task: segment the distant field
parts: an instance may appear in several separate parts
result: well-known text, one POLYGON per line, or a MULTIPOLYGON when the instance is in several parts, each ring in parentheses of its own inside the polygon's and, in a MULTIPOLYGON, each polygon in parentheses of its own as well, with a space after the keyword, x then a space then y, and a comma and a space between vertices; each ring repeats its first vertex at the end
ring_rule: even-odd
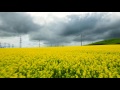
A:
POLYGON ((19 49, 15 48, 6 49, 4 48, 0 49, 0 78, 120 78, 120 45, 99 45, 95 46, 80 46, 60 47, 56 47, 36 48, 23 48, 19 49))
POLYGON ((120 45, 120 38, 114 38, 112 39, 104 40, 92 43, 89 45, 113 45, 117 44, 120 45))

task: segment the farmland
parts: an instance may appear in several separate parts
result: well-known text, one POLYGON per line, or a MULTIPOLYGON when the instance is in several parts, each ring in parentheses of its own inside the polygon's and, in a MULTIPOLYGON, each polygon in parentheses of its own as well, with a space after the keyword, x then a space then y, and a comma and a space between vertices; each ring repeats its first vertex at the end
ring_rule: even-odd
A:
POLYGON ((99 45, 95 46, 75 46, 55 47, 50 47, 32 48, 1 48, 0 51, 0 78, 120 78, 120 45, 99 45))

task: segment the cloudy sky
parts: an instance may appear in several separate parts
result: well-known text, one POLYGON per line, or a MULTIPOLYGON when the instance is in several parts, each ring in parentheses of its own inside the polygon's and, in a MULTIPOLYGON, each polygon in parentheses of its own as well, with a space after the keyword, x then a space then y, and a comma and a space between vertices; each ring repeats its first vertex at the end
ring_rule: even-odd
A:
POLYGON ((1 42, 3 46, 5 42, 6 43, 13 44, 17 47, 19 47, 19 37, 21 34, 22 38, 22 46, 25 47, 38 47, 39 43, 39 39, 40 40, 40 44, 41 46, 56 45, 80 45, 81 40, 81 36, 79 35, 83 34, 82 35, 83 44, 85 44, 101 40, 113 38, 120 38, 120 12, 0 12, 0 44, 1 42))

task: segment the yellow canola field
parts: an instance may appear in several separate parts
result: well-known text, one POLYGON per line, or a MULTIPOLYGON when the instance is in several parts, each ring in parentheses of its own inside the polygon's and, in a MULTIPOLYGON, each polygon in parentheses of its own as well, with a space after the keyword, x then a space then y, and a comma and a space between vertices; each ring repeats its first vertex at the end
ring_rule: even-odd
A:
POLYGON ((78 46, 58 47, 51 47, 31 48, 12 48, 6 49, 1 48, 0 51, 0 78, 120 78, 120 45, 100 45, 102 46, 96 45, 98 46, 78 46))

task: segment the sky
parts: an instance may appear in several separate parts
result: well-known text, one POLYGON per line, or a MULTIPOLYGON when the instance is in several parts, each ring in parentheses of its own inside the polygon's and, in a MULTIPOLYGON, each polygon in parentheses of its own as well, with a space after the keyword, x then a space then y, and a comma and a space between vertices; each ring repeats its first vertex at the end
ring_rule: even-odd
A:
POLYGON ((101 40, 113 38, 120 38, 120 12, 0 12, 0 42, 3 47, 5 43, 14 44, 15 47, 19 47, 20 37, 21 35, 22 41, 22 47, 38 47, 39 45, 39 40, 40 42, 40 46, 60 45, 81 45, 81 34, 82 36, 83 45, 101 40))

